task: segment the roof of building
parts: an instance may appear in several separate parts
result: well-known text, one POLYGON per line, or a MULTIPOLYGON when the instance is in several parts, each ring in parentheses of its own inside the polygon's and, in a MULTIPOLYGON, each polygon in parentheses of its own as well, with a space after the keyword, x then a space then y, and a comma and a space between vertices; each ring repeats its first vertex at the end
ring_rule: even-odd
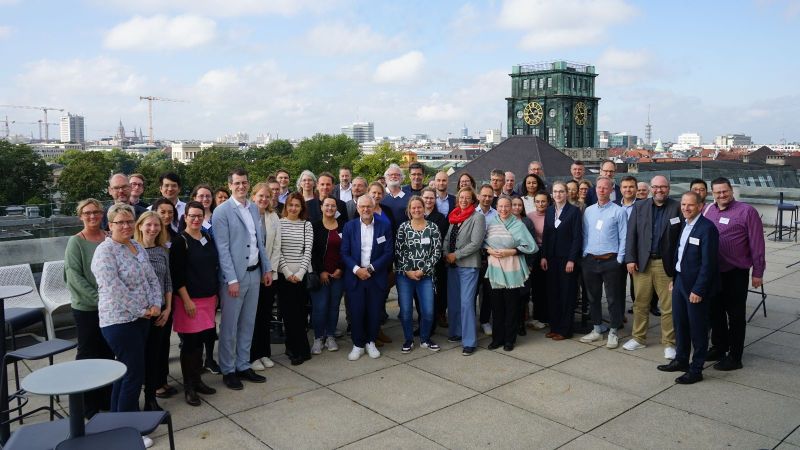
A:
POLYGON ((766 146, 762 146, 756 150, 748 155, 746 156, 750 162, 766 162, 767 156, 779 155, 778 153, 766 146))
POLYGON ((538 137, 530 136, 512 136, 478 157, 462 168, 457 170, 449 177, 450 186, 454 191, 460 175, 464 172, 470 173, 478 182, 489 180, 491 170, 496 169, 514 172, 518 182, 527 174, 528 164, 532 161, 538 161, 542 163, 546 177, 551 180, 570 176, 570 166, 574 160, 538 137))

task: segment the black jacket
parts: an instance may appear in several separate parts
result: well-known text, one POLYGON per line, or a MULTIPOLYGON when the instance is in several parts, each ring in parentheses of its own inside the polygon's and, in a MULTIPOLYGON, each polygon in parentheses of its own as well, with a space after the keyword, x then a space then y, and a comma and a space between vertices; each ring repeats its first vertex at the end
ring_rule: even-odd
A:
POLYGON ((542 248, 543 246, 542 257, 548 259, 558 259, 564 261, 571 261, 578 263, 581 257, 583 242, 583 234, 582 229, 583 223, 581 211, 576 207, 568 203, 566 203, 560 215, 560 222, 557 228, 555 226, 555 206, 549 206, 546 211, 545 217, 542 248))
MULTIPOLYGON (((311 258, 311 264, 314 272, 320 274, 323 270, 323 263, 327 248, 328 235, 329 231, 323 224, 321 219, 312 222, 313 234, 313 242, 311 258)), ((337 220, 337 233, 341 234, 345 222, 337 220)))

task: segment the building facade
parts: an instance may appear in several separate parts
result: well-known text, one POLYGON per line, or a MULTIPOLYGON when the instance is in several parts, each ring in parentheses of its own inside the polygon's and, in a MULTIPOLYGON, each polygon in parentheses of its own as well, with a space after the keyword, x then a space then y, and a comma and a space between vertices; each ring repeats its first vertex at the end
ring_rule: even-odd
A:
POLYGON ((697 133, 689 132, 691 133, 683 133, 678 136, 677 143, 682 146, 693 147, 698 147, 701 145, 702 141, 701 135, 697 133))
POLYGON ((65 143, 83 144, 85 141, 85 132, 84 117, 82 116, 76 115, 68 114, 60 118, 60 142, 65 143))
POLYGON ((353 139, 359 143, 370 142, 375 140, 374 133, 374 122, 355 122, 355 123, 341 127, 341 132, 352 139, 353 139))
POLYGON ((595 97, 595 67, 563 61, 551 62, 513 66, 510 76, 512 83, 511 96, 507 98, 507 109, 508 136, 522 135, 537 136, 556 148, 572 148, 593 147, 597 145, 596 139, 599 97, 595 97))

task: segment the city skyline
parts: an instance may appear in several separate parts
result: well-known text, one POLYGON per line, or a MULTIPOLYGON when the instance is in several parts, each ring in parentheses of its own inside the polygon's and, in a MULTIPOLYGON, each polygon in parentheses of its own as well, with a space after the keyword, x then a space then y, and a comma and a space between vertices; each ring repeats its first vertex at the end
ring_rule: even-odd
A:
MULTIPOLYGON (((722 4, 668 3, 616 0, 511 0, 474 3, 460 1, 384 3, 339 0, 330 2, 233 0, 109 1, 57 2, 0 0, 0 41, 5 61, 0 67, 0 104, 55 106, 85 117, 87 140, 114 135, 119 119, 129 126, 147 130, 147 104, 138 96, 154 96, 187 101, 153 103, 153 124, 155 139, 211 139, 238 131, 295 139, 320 133, 338 134, 342 126, 357 122, 375 122, 375 136, 425 134, 438 138, 457 134, 464 124, 475 134, 506 126, 506 102, 512 84, 509 75, 513 64, 553 60, 580 61, 597 67, 598 129, 644 136, 649 104, 654 140, 674 141, 680 133, 697 132, 710 142, 716 134, 745 133, 758 142, 799 141, 800 88, 791 80, 799 68, 791 43, 799 40, 800 6, 788 0, 733 1, 722 4)), ((32 123, 42 118, 36 110, 0 109, 0 118, 32 123)), ((11 134, 36 134, 35 125, 14 125, 11 134)))

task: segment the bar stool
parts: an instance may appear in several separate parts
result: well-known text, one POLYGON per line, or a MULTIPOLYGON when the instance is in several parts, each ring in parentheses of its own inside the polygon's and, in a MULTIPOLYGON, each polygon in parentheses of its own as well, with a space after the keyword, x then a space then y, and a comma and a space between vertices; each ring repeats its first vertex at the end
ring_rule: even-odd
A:
POLYGON ((785 233, 790 241, 794 232, 796 238, 796 223, 798 220, 798 204, 784 202, 784 193, 780 191, 776 212, 774 239, 776 241, 783 241, 785 233), (789 212, 790 214, 788 222, 784 222, 784 212, 789 212))

